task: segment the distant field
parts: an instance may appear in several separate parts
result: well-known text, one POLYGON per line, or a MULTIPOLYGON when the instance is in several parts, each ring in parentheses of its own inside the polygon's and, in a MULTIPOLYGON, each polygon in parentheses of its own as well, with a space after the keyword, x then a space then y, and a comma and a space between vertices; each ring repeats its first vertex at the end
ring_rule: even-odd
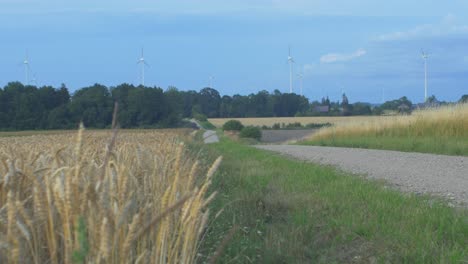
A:
POLYGON ((41 135, 63 134, 66 133, 76 133, 76 130, 29 130, 27 131, 1 131, 0 133, 0 137, 9 137, 22 136, 41 135))
MULTIPOLYGON (((37 135, 51 135, 72 134, 76 134, 76 130, 28 130, 26 131, 0 131, 0 137, 17 137, 37 135)), ((145 132, 153 132, 155 131, 163 133, 164 132, 169 132, 179 134, 179 135, 183 134, 187 134, 192 130, 185 128, 180 128, 178 129, 119 129, 120 133, 125 132, 139 133, 140 132, 144 133, 145 132)), ((91 131, 102 132, 111 132, 111 129, 86 129, 87 133, 91 131)))
POLYGON ((209 123, 210 122, 217 127, 221 127, 223 124, 229 120, 239 120, 243 125, 264 126, 271 126, 277 123, 284 123, 286 124, 298 122, 304 125, 312 123, 317 123, 315 124, 323 123, 340 124, 352 122, 352 123, 356 123, 374 121, 396 118, 391 116, 352 116, 350 117, 338 116, 335 117, 283 117, 261 118, 217 118, 209 119, 209 123))
POLYGON ((328 146, 333 146, 367 148, 396 150, 403 151, 433 153, 455 155, 463 155, 468 156, 468 104, 464 104, 415 112, 409 116, 400 116, 390 117, 386 119, 369 119, 362 122, 356 121, 336 124, 336 126, 320 129, 317 133, 313 134, 305 144, 328 146))

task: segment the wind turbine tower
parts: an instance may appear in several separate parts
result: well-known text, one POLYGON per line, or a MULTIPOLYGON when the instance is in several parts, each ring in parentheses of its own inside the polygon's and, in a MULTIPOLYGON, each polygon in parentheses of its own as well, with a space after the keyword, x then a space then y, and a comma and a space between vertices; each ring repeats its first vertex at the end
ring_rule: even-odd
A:
POLYGON ((295 62, 292 56, 291 55, 291 49, 289 46, 288 61, 288 62, 290 66, 290 93, 294 92, 293 91, 293 65, 295 62))
POLYGON ((424 62, 425 78, 425 83, 424 98, 424 102, 426 102, 428 97, 427 96, 427 59, 429 58, 429 54, 423 51, 422 50, 421 57, 423 58, 424 62))
POLYGON ((304 75, 302 71, 302 70, 301 68, 301 72, 297 74, 299 81, 300 79, 300 95, 303 96, 303 79, 304 75))
POLYGON ((144 52, 143 47, 141 51, 141 56, 137 62, 137 64, 141 64, 141 85, 144 86, 145 84, 145 67, 148 66, 149 68, 149 64, 146 61, 144 57, 144 52))
POLYGON ((26 52, 26 56, 23 62, 23 63, 25 70, 25 85, 29 85, 30 83, 29 79, 30 69, 30 64, 28 56, 28 52, 26 52))

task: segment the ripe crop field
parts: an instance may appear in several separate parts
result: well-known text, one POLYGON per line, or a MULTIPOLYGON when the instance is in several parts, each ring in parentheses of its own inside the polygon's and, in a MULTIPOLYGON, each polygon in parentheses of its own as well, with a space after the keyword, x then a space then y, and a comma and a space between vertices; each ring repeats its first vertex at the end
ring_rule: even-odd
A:
POLYGON ((107 131, 85 131, 81 128, 78 133, 73 133, 0 138, 0 263, 191 263, 195 261, 199 238, 203 232, 208 216, 207 204, 215 195, 205 196, 220 159, 216 160, 207 173, 189 153, 180 140, 182 132, 145 130, 137 131, 121 131, 117 134, 107 131))
POLYGON ((364 122, 355 121, 344 123, 339 123, 332 127, 323 128, 311 136, 306 144, 353 147, 373 148, 423 152, 457 155, 468 155, 468 104, 457 105, 413 112, 413 114, 408 116, 399 116, 389 117, 385 119, 369 119, 364 122))
POLYGON ((210 122, 217 127, 221 127, 224 123, 230 120, 237 120, 241 122, 244 126, 252 125, 253 126, 261 126, 265 125, 270 127, 277 123, 281 124, 282 123, 286 124, 298 122, 304 126, 311 123, 320 124, 329 123, 334 125, 348 123, 355 123, 366 122, 374 120, 383 120, 390 119, 393 117, 385 116, 354 116, 350 117, 338 116, 334 116, 332 117, 283 117, 261 118, 217 118, 209 119, 209 123, 210 122))

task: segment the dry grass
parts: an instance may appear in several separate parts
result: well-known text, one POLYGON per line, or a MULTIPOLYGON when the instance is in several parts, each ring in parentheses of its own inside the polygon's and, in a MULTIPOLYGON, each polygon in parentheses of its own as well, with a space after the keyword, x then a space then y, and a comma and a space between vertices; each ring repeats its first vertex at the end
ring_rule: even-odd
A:
POLYGON ((356 120, 349 122, 336 124, 335 126, 321 129, 310 138, 312 140, 322 140, 334 138, 344 138, 356 136, 379 136, 402 137, 441 137, 446 138, 450 137, 461 138, 468 138, 468 104, 458 105, 414 112, 411 116, 393 116, 384 118, 356 120))
POLYGON ((319 124, 328 123, 336 125, 341 124, 349 123, 364 122, 376 120, 383 120, 392 118, 387 116, 353 116, 349 117, 339 116, 335 116, 333 117, 283 117, 261 118, 221 118, 209 119, 209 123, 210 122, 217 127, 221 127, 226 122, 230 120, 237 120, 241 122, 244 126, 261 126, 265 125, 270 127, 276 123, 284 123, 286 124, 298 122, 304 125, 312 123, 319 124))
POLYGON ((214 196, 205 197, 213 175, 221 159, 215 162, 205 177, 200 177, 199 163, 190 156, 176 134, 150 131, 121 132, 114 143, 109 131, 94 131, 88 132, 81 130, 76 134, 38 135, 26 137, 9 137, 0 139, 0 263, 190 263, 195 261, 199 238, 204 229, 209 213, 206 206, 214 196))

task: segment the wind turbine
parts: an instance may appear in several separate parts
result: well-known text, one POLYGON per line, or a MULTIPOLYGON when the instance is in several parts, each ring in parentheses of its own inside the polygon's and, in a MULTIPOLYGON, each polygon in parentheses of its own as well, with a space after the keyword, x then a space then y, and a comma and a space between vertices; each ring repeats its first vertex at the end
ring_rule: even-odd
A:
POLYGON ((29 80, 30 68, 30 64, 27 50, 26 52, 26 56, 22 64, 24 65, 25 71, 25 85, 29 85, 29 80))
POLYGON ((424 102, 428 101, 427 100, 427 59, 429 58, 429 54, 423 51, 421 51, 421 56, 424 61, 425 78, 425 85, 424 98, 424 102))
POLYGON ((304 75, 302 71, 302 70, 301 68, 301 72, 297 74, 297 76, 300 81, 300 95, 303 96, 303 79, 304 75))
POLYGON ((295 62, 292 56, 291 55, 291 49, 289 46, 288 61, 288 62, 290 66, 290 93, 294 92, 293 91, 293 65, 295 62))
POLYGON ((141 64, 141 85, 144 86, 145 84, 145 66, 150 67, 150 66, 146 61, 144 57, 144 52, 143 47, 141 51, 141 56, 137 62, 137 64, 141 64))
POLYGON ((32 84, 38 87, 39 86, 38 81, 36 77, 36 74, 34 73, 32 78, 31 81, 32 84))

